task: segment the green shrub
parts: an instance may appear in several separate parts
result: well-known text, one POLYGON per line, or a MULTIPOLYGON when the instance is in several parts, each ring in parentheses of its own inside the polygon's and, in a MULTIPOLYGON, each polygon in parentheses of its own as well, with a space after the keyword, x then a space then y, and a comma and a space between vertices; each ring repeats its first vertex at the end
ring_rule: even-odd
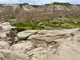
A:
POLYGON ((49 6, 51 4, 45 4, 45 6, 49 6))
POLYGON ((20 4, 19 5, 22 10, 22 6, 24 5, 20 4))
POLYGON ((19 4, 20 8, 22 9, 23 6, 28 5, 30 4, 27 3, 23 3, 25 4, 19 4))
POLYGON ((40 7, 40 5, 30 5, 33 7, 40 7))
POLYGON ((10 17, 10 19, 15 19, 17 17, 10 17))
POLYGON ((80 18, 80 16, 64 16, 67 18, 71 18, 76 19, 80 18))
POLYGON ((1 4, 0 4, 1 7, 3 5, 1 4))
POLYGON ((25 3, 21 5, 25 6, 23 5, 30 5, 27 3, 25 3))
POLYGON ((26 30, 26 29, 22 27, 18 27, 17 30, 18 32, 26 30))

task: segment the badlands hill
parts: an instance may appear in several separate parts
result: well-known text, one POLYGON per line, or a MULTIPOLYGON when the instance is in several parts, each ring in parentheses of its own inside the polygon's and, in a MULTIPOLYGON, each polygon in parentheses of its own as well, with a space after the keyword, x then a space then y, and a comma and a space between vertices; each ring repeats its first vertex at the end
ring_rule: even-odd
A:
POLYGON ((20 21, 24 21, 23 22, 27 20, 31 20, 46 19, 52 19, 57 17, 72 16, 80 16, 80 5, 72 5, 68 3, 50 3, 52 4, 47 4, 39 6, 35 5, 31 5, 33 6, 26 4, 12 5, 4 5, 6 4, 0 5, 0 20, 4 20, 7 21, 12 19, 20 21))

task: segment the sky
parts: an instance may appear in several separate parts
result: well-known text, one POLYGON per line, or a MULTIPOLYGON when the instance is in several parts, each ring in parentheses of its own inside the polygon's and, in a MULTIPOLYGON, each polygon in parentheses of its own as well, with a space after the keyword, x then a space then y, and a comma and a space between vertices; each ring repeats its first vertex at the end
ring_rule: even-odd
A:
POLYGON ((16 4, 27 3, 31 5, 41 5, 50 3, 55 2, 68 2, 72 4, 80 4, 80 0, 0 0, 0 4, 16 4))

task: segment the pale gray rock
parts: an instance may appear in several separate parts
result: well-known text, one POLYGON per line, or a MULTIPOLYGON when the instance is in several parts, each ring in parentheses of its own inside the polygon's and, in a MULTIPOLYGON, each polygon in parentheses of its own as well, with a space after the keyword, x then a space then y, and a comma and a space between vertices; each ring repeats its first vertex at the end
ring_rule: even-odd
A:
POLYGON ((72 29, 66 30, 68 29, 58 30, 42 30, 38 32, 39 33, 35 35, 31 35, 28 39, 33 40, 39 40, 43 41, 48 42, 48 43, 53 41, 57 39, 63 38, 67 35, 69 35, 73 33, 73 34, 79 30, 77 27, 76 29, 72 29))
POLYGON ((4 41, 0 41, 0 49, 8 49, 9 47, 9 43, 4 41))
POLYGON ((23 54, 18 53, 7 49, 1 49, 0 52, 0 60, 29 60, 28 56, 23 54))
POLYGON ((25 55, 32 56, 31 60, 41 60, 46 56, 49 51, 44 48, 40 47, 38 48, 36 48, 26 53, 27 54, 25 55))
MULTIPOLYGON (((6 38, 5 39, 8 37, 6 36, 10 34, 12 29, 15 29, 16 31, 16 27, 12 26, 11 26, 9 22, 0 22, 0 28, 1 26, 0 31, 0 38, 4 38, 2 39, 6 38)), ((15 34, 15 31, 14 32, 15 34)))
POLYGON ((17 28, 12 26, 11 26, 9 22, 4 22, 0 24, 1 29, 2 27, 2 31, 5 31, 3 32, 8 31, 13 28, 17 28))
POLYGON ((0 32, 0 38, 6 38, 7 36, 5 32, 0 32))
MULTIPOLYGON (((8 36, 7 34, 6 36, 5 31, 8 31, 8 30, 7 30, 3 31, 3 29, 1 30, 0 31, 1 34, 0 34, 0 60, 54 60, 52 59, 57 60, 80 60, 80 30, 79 28, 71 29, 54 30, 28 30, 20 32, 19 31, 17 35, 16 30, 15 32, 14 28, 10 28, 13 30, 9 30, 9 32, 10 31, 8 36), (9 40, 1 41, 2 40, 4 40, 2 39, 7 39, 9 40), (12 44, 8 43, 10 42, 14 42, 12 44), (22 40, 19 40, 20 39, 22 40)), ((5 25, 4 23, 3 25, 5 25)))
POLYGON ((28 30, 20 32, 17 34, 18 38, 22 39, 26 38, 26 39, 30 36, 35 34, 39 31, 35 30, 28 30))
POLYGON ((29 41, 25 43, 20 43, 12 45, 10 48, 10 50, 16 51, 16 52, 20 53, 24 53, 32 49, 33 47, 32 42, 29 41))

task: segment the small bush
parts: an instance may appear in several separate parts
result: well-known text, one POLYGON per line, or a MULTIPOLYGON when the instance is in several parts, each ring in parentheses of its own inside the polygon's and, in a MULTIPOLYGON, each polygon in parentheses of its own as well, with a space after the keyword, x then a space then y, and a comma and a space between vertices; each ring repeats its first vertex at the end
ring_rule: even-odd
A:
POLYGON ((10 19, 15 19, 17 17, 10 17, 10 19))
POLYGON ((21 5, 25 6, 23 5, 30 5, 27 3, 25 3, 21 5))
POLYGON ((23 6, 28 5, 30 4, 27 3, 23 3, 25 4, 19 4, 20 8, 22 9, 23 6))
POLYGON ((51 4, 45 4, 45 6, 49 6, 51 4))
POLYGON ((30 5, 33 7, 40 7, 40 5, 30 5))

